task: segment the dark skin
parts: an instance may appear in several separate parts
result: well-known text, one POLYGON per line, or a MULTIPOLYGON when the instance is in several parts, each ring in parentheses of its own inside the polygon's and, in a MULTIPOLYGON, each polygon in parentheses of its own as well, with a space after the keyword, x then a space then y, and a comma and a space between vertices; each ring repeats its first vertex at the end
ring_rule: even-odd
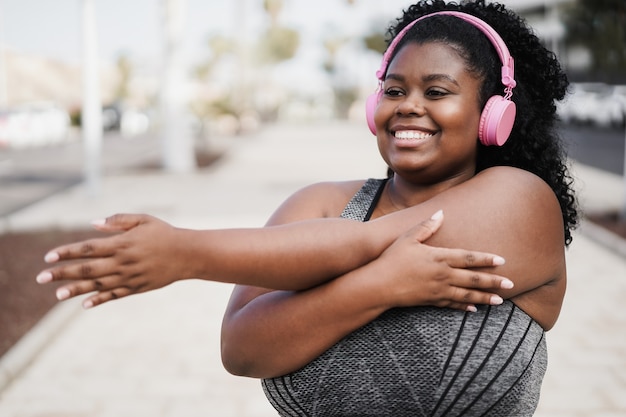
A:
MULTIPOLYGON (((475 175, 476 132, 480 112, 477 95, 481 81, 466 71, 464 63, 453 49, 436 44, 407 45, 391 63, 384 87, 385 94, 376 112, 378 141, 382 156, 396 174, 388 184, 373 215, 374 219, 389 220, 389 213, 401 213, 404 208, 424 214, 442 207, 446 217, 445 224, 426 243, 439 247, 461 247, 500 254, 508 260, 497 272, 515 281, 515 288, 497 291, 504 298, 510 298, 546 329, 551 328, 558 316, 565 289, 565 269, 562 220, 559 205, 551 189, 531 173, 507 167, 496 167, 475 175), (414 56, 429 56, 415 64, 414 56)), ((304 366, 346 335, 372 320, 389 308, 416 304, 403 279, 419 272, 411 262, 410 247, 414 241, 409 235, 392 245, 375 261, 316 288, 303 292, 280 292, 252 287, 236 287, 224 319, 222 338, 224 364, 231 372, 246 376, 269 377, 284 374, 304 366)), ((338 216, 349 199, 361 187, 362 181, 336 184, 321 184, 303 191, 285 203, 268 222, 270 226, 326 216, 338 216)))
POLYGON ((255 377, 278 376, 302 367, 346 335, 393 307, 428 305, 466 310, 477 304, 498 304, 508 297, 547 330, 556 322, 565 289, 565 270, 562 217, 555 195, 543 181, 526 171, 508 167, 494 167, 475 175, 476 129, 480 112, 477 96, 481 81, 465 70, 465 64, 451 48, 428 43, 422 47, 407 45, 391 64, 383 98, 376 113, 379 148, 384 159, 397 173, 387 186, 370 222, 362 223, 336 218, 364 181, 316 184, 300 191, 285 202, 270 219, 267 228, 254 230, 196 231, 175 228, 147 215, 118 215, 96 225, 102 231, 125 231, 117 236, 58 247, 47 255, 48 261, 77 260, 72 264, 56 265, 39 275, 39 282, 68 281, 60 290, 61 299, 93 292, 85 301, 87 307, 162 287, 181 279, 195 278, 238 283, 224 318, 222 337, 223 362, 230 372, 255 377), (446 218, 427 220, 441 208, 446 218), (494 253, 508 259, 503 266, 494 253), (513 288, 504 276, 515 283, 513 288))

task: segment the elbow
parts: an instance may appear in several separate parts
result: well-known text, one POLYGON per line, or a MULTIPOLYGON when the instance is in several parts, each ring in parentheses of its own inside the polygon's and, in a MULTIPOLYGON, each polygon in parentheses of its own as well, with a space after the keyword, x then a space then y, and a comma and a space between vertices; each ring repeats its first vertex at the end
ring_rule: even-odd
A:
POLYGON ((221 359, 224 369, 231 374, 237 376, 255 378, 268 378, 274 376, 269 374, 264 363, 260 358, 262 354, 252 347, 246 348, 249 344, 238 342, 222 335, 221 346, 221 359))
POLYGON ((290 371, 283 369, 282 364, 275 363, 269 358, 264 359, 256 352, 249 352, 236 348, 230 348, 227 343, 222 342, 221 347, 221 358, 224 369, 229 373, 236 376, 260 379, 274 378, 285 374, 290 371))
POLYGON ((235 376, 254 377, 259 377, 253 373, 253 369, 254 367, 252 361, 248 359, 248 355, 237 348, 236 349, 237 344, 228 341, 227 338, 222 337, 221 346, 221 356, 222 364, 226 371, 235 376))

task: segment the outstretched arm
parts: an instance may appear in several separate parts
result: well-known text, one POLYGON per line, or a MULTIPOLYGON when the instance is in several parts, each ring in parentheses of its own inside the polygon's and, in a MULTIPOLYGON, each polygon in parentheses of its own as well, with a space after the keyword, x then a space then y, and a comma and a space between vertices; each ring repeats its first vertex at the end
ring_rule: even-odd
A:
MULTIPOLYGON (((415 224, 443 207, 448 217, 447 226, 432 239, 432 245, 444 247, 462 247, 489 253, 497 253, 515 261, 507 263, 501 273, 516 281, 515 290, 500 292, 507 299, 543 285, 565 267, 562 258, 562 225, 558 203, 547 185, 527 172, 503 167, 489 170, 420 204, 366 223, 340 219, 317 219, 259 229, 242 229, 197 231, 175 228, 150 216, 140 215, 116 215, 96 227, 104 231, 125 231, 114 236, 59 247, 46 255, 48 262, 78 259, 77 263, 55 266, 40 273, 37 278, 38 282, 69 281, 57 294, 62 299, 96 291, 86 302, 87 307, 132 294, 159 288, 181 279, 197 278, 284 290, 301 290, 313 287, 366 264, 375 259, 399 236, 415 224)), ((491 264, 495 255, 458 250, 455 255, 474 261, 467 266, 482 266, 491 264)))
MULTIPOLYGON (((56 266, 39 273, 37 282, 71 281, 57 290, 57 298, 64 299, 94 291, 97 293, 85 301, 85 307, 91 307, 114 299, 163 287, 178 280, 196 278, 284 290, 301 290, 310 288, 367 263, 378 256, 395 237, 388 229, 383 236, 380 230, 367 224, 343 219, 321 219, 259 229, 199 230, 179 229, 151 216, 145 215, 119 214, 93 225, 103 232, 123 232, 115 235, 62 246, 51 251, 44 258, 51 263, 70 260, 78 262, 56 266)), ((487 266, 500 262, 500 258, 494 255, 473 251, 441 249, 457 268, 487 266)), ((492 285, 494 277, 498 282, 503 278, 480 274, 481 285, 492 285)))

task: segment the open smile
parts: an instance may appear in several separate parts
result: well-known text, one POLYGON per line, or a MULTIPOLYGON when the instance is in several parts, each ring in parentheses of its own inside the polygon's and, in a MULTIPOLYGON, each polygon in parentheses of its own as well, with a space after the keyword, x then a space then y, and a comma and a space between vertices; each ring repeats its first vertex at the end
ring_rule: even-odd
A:
POLYGON ((394 138, 402 140, 422 140, 427 139, 433 136, 433 133, 426 133, 422 131, 412 130, 403 130, 394 132, 394 138))

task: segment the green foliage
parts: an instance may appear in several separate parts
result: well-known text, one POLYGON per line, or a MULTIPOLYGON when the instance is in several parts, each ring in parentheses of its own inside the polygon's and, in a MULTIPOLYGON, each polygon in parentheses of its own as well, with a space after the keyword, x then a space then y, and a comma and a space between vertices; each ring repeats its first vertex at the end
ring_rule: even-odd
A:
POLYGON ((292 58, 295 54, 298 48, 300 40, 299 33, 295 30, 290 28, 277 26, 272 26, 260 37, 259 54, 260 59, 264 62, 272 64, 284 61, 292 58))
POLYGON ((592 57, 592 71, 600 74, 623 73, 626 69, 626 2, 622 0, 579 0, 565 11, 564 20, 567 30, 566 41, 569 46, 582 46, 588 49, 592 57))
POLYGON ((208 38, 207 45, 211 52, 211 57, 206 61, 199 64, 193 69, 193 73, 196 78, 200 80, 208 80, 215 66, 227 55, 235 52, 236 48, 235 42, 230 38, 219 35, 214 35, 208 38))
POLYGON ((378 52, 383 54, 387 47, 385 36, 383 32, 373 32, 363 38, 366 48, 370 50, 378 52))
POLYGON ((132 64, 129 58, 125 55, 120 55, 117 60, 116 65, 117 71, 119 75, 119 81, 115 89, 115 99, 119 101, 124 99, 128 97, 129 93, 129 85, 132 74, 132 64))
POLYGON ((327 37, 323 42, 323 46, 327 53, 327 56, 323 64, 324 70, 330 74, 333 74, 337 70, 336 65, 336 58, 339 51, 345 44, 349 42, 350 38, 343 36, 333 35, 327 37))

